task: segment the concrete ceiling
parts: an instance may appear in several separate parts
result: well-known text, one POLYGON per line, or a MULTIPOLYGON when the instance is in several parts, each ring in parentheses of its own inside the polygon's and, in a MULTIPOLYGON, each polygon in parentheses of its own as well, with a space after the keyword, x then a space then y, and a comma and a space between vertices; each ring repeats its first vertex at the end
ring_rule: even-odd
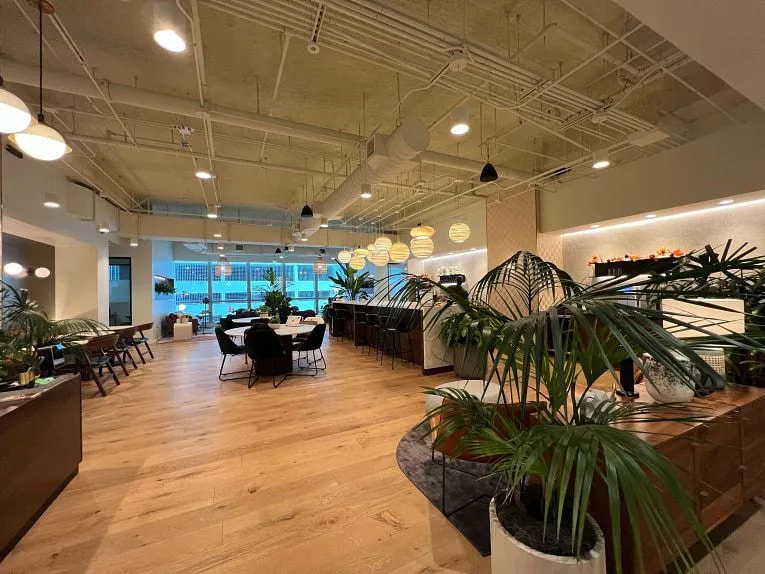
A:
POLYGON ((761 108, 765 109, 765 80, 761 72, 765 67, 765 43, 762 38, 765 27, 765 4, 760 0, 643 0, 614 0, 621 6, 731 86, 761 108))
MULTIPOLYGON (((69 175, 92 182, 122 207, 139 213, 160 205, 189 205, 182 211, 204 217, 206 204, 220 204, 230 212, 259 209, 276 224, 287 224, 307 200, 310 204, 331 194, 362 161, 364 140, 375 132, 390 134, 402 117, 417 117, 430 129, 429 151, 447 155, 447 162, 409 161, 393 176, 375 184, 373 200, 357 200, 335 226, 405 227, 428 215, 426 210, 461 197, 510 196, 532 185, 590 174, 590 151, 609 146, 614 161, 625 163, 675 146, 757 113, 742 95, 636 19, 611 0, 460 0, 375 2, 371 0, 179 0, 191 19, 183 28, 190 45, 195 22, 206 80, 200 91, 194 49, 172 55, 153 43, 154 0, 55 2, 56 14, 45 21, 46 115, 76 150, 61 166, 69 175), (145 100, 171 96, 183 104, 176 112, 160 106, 121 103, 117 94, 137 89, 145 100), (482 186, 477 177, 489 147, 492 162, 517 176, 482 186), (449 111, 464 100, 472 130, 460 139, 449 133, 449 111), (627 143, 629 135, 659 127, 670 137, 644 148, 627 143), (194 176, 193 156, 201 168, 212 163, 218 178, 201 186, 194 176), (319 12, 323 15, 318 54, 308 54, 307 45, 319 12), (461 71, 444 70, 456 49, 467 53, 467 67, 461 71), (85 75, 86 68, 98 82, 105 99, 85 75), (288 122, 291 128, 280 134, 276 122, 288 122), (460 157, 476 163, 457 167, 460 157), (248 125, 233 125, 246 116, 248 125), (266 119, 275 129, 264 129, 266 119)), ((32 105, 36 100, 34 13, 25 0, 3 0, 0 6, 0 69, 8 85, 32 105)))

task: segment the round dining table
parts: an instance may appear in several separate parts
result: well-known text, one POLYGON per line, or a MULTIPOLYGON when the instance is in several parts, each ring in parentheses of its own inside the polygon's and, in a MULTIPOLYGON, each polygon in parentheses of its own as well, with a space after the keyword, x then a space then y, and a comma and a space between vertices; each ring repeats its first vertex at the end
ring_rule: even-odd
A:
MULTIPOLYGON (((293 368, 293 359, 292 354, 290 351, 282 358, 267 362, 259 366, 258 373, 264 375, 282 375, 292 372, 293 368)), ((295 327, 290 327, 282 325, 273 331, 282 339, 285 349, 292 349, 292 339, 295 335, 310 333, 316 325, 302 324, 295 327)), ((226 330, 225 334, 231 337, 244 337, 246 331, 250 330, 250 326, 243 326, 226 330)))
POLYGON ((259 317, 244 317, 232 318, 231 321, 236 324, 246 325, 250 325, 253 320, 266 321, 270 318, 263 318, 259 317))

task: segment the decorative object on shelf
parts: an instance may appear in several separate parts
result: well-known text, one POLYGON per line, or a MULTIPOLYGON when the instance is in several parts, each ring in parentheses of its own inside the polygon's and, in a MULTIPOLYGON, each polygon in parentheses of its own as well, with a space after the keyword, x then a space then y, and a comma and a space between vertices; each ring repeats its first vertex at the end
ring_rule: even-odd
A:
POLYGON ((404 243, 398 241, 392 245, 389 254, 391 262, 396 263, 403 263, 408 259, 410 254, 410 250, 408 246, 404 243))
POLYGON ((412 239, 410 243, 412 256, 413 255, 418 258, 426 258, 431 256, 434 251, 434 243, 430 237, 418 237, 413 239, 412 239))
POLYGON ((659 257, 669 257, 671 254, 669 249, 665 247, 660 247, 656 252, 656 256, 659 257))
POLYGON ((433 237, 435 232, 433 227, 427 225, 423 225, 420 223, 415 227, 411 229, 410 233, 411 237, 415 239, 420 238, 429 238, 433 237))
POLYGON ((376 266, 381 267, 385 266, 389 263, 390 259, 388 251, 382 251, 378 250, 369 254, 368 260, 376 266))
POLYGON ((700 377, 699 370, 683 357, 678 357, 678 360, 687 366, 689 380, 684 380, 671 371, 648 354, 643 356, 643 368, 645 387, 650 396, 660 403, 667 403, 690 402, 695 395, 694 386, 694 381, 700 377))
POLYGON ((674 249, 671 254, 672 256, 677 258, 682 257, 685 255, 684 251, 680 249, 674 249))
POLYGON ((368 299, 368 295, 367 291, 374 288, 374 280, 367 271, 361 274, 357 273, 358 270, 349 265, 344 264, 340 264, 341 270, 335 276, 327 278, 339 289, 337 295, 351 300, 368 299))
POLYGON ((30 125, 26 129, 10 135, 9 139, 24 153, 33 158, 43 161, 53 161, 59 159, 72 151, 60 133, 45 123, 43 100, 43 20, 44 2, 38 1, 38 39, 39 61, 39 113, 36 121, 32 120, 30 125))
POLYGON ((354 249, 353 253, 354 255, 363 259, 364 258, 369 254, 369 250, 358 245, 356 249, 354 249))
POLYGON ((601 257, 597 255, 593 255, 587 262, 588 266, 593 266, 597 263, 601 263, 602 261, 601 257))
POLYGON ((382 251, 388 253, 392 247, 392 242, 390 238, 386 236, 380 236, 375 239, 374 245, 378 251, 382 251))
POLYGON ((339 252, 337 257, 337 261, 344 264, 348 264, 353 256, 353 253, 345 249, 344 249, 339 252))
POLYGON ((327 265, 325 260, 323 256, 325 252, 325 249, 320 249, 320 254, 314 262, 313 269, 315 274, 325 274, 327 271, 327 265))
POLYGON ((350 259, 349 265, 352 269, 356 270, 360 270, 364 268, 366 261, 364 257, 360 255, 355 255, 350 259))
POLYGON ((458 222, 452 224, 449 229, 448 235, 451 240, 456 243, 462 243, 466 241, 470 236, 470 228, 467 223, 462 222, 458 222))
POLYGON ((32 118, 28 108, 20 98, 11 92, 4 88, 2 75, 0 75, 0 133, 11 134, 21 132, 30 126, 32 118))

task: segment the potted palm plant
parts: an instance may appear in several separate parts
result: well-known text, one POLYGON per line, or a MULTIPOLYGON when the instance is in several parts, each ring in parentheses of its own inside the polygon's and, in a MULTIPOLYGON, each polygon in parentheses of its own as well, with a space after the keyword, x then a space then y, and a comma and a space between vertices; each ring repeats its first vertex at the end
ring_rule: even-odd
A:
MULTIPOLYGON (((617 573, 622 573, 622 527, 625 523, 633 533, 648 532, 629 540, 639 558, 647 551, 660 553, 663 563, 675 558, 683 572, 693 564, 673 517, 656 483, 676 502, 681 513, 703 543, 711 545, 671 462, 629 427, 635 423, 660 425, 669 422, 691 423, 705 420, 705 414, 695 403, 661 404, 617 400, 612 385, 604 400, 591 400, 603 374, 616 385, 618 364, 628 356, 641 368, 644 352, 692 388, 697 384, 687 369, 689 364, 703 374, 714 375, 712 368, 696 353, 698 341, 677 339, 665 325, 688 327, 687 318, 652 305, 636 307, 623 299, 625 286, 641 290, 648 301, 680 296, 692 302, 697 296, 692 280, 701 273, 720 274, 755 273, 765 268, 765 260, 745 250, 710 262, 703 272, 679 259, 671 269, 643 277, 626 275, 592 286, 580 285, 558 267, 528 252, 520 252, 484 275, 461 305, 471 329, 479 334, 479 348, 489 356, 485 379, 501 385, 499 404, 489 404, 461 389, 429 389, 425 392, 443 399, 442 406, 428 413, 438 443, 459 437, 460 447, 492 464, 491 474, 500 486, 491 505, 492 561, 494 573, 605 572, 603 537, 590 515, 593 490, 607 491, 610 525, 605 553, 611 553, 617 573), (683 283, 682 294, 672 287, 683 283)), ((705 341, 756 349, 756 342, 742 338, 737 340, 702 329, 705 341)), ((404 311, 412 295, 405 284, 391 298, 393 307, 404 311)), ((446 308, 430 315, 430 323, 438 324, 446 308)))
POLYGON ((364 300, 369 298, 368 290, 373 289, 375 285, 374 280, 368 272, 359 273, 347 264, 337 262, 341 269, 337 274, 329 279, 340 291, 339 295, 351 300, 364 300))

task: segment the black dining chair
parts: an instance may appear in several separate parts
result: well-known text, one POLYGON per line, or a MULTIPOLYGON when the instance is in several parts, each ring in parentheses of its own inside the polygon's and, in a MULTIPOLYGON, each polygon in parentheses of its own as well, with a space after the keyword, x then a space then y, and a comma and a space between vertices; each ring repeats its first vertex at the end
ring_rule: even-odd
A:
POLYGON ((234 328, 238 326, 233 320, 232 318, 228 317, 221 317, 219 321, 220 326, 224 332, 234 328))
POLYGON ((292 350, 298 352, 298 365, 300 368, 301 354, 305 352, 306 368, 310 368, 313 364, 314 372, 311 376, 317 376, 319 370, 326 370, 326 362, 321 348, 324 338, 326 330, 326 324, 317 324, 304 340, 294 342, 292 350), (309 361, 308 354, 310 352, 312 353, 313 361, 309 361), (317 359, 316 352, 319 351, 319 359, 317 359), (323 367, 318 366, 319 362, 323 363, 323 367))
POLYGON ((291 349, 285 349, 281 339, 274 330, 267 326, 260 328, 254 326, 245 333, 245 350, 252 363, 248 384, 248 388, 252 387, 259 377, 258 370, 264 364, 268 364, 272 375, 272 384, 277 389, 290 373, 286 372, 280 381, 276 382, 275 365, 276 360, 291 357, 291 349))
POLYGON ((220 351, 223 356, 218 378, 222 381, 238 380, 248 378, 244 376, 240 377, 229 377, 229 375, 234 375, 242 373, 249 373, 250 369, 225 373, 223 371, 227 357, 245 355, 246 351, 244 345, 237 345, 223 330, 220 326, 216 326, 214 330, 217 341, 219 345, 220 351))

